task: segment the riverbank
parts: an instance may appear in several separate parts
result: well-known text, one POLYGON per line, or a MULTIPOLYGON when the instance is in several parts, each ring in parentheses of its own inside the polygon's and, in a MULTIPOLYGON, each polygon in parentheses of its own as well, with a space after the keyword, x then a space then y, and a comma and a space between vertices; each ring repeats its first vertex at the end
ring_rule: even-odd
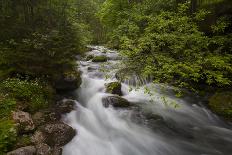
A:
POLYGON ((34 80, 19 78, 10 78, 4 81, 0 85, 0 113, 0 128, 1 132, 0 137, 0 154, 4 154, 9 151, 8 155, 28 154, 48 154, 57 155, 62 153, 62 147, 66 144, 76 135, 76 131, 62 122, 62 115, 69 112, 75 108, 75 101, 71 100, 64 100, 63 92, 73 91, 79 87, 81 83, 80 72, 76 71, 69 71, 52 83, 44 82, 41 80, 34 80))

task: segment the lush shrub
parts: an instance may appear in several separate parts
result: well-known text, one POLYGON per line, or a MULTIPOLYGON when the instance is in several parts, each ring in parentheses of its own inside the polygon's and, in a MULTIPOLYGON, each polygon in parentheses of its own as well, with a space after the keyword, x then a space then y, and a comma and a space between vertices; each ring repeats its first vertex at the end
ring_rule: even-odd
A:
POLYGON ((13 122, 9 120, 0 120, 0 153, 1 155, 5 153, 3 152, 6 152, 15 144, 16 140, 16 135, 17 137, 15 126, 13 122))
POLYGON ((0 84, 0 91, 5 94, 9 94, 7 95, 11 98, 15 98, 18 101, 22 102, 28 106, 28 111, 34 112, 33 111, 43 108, 46 108, 49 104, 52 98, 52 89, 48 87, 43 86, 39 81, 32 81, 22 80, 14 78, 15 79, 8 79, 4 81, 0 84))
POLYGON ((16 106, 16 102, 15 99, 7 97, 6 95, 0 94, 0 119, 2 119, 9 118, 12 110, 14 110, 16 106))
POLYGON ((108 5, 104 4, 103 9, 100 13, 103 22, 107 25, 113 19, 108 19, 109 16, 117 21, 111 31, 110 45, 118 47, 126 58, 122 65, 124 70, 132 70, 138 74, 145 77, 150 76, 154 77, 154 82, 168 83, 176 86, 190 89, 196 91, 209 87, 220 88, 227 88, 231 86, 232 82, 232 67, 231 63, 232 55, 232 34, 226 34, 225 31, 231 23, 230 18, 220 18, 218 22, 212 26, 212 33, 210 37, 200 30, 199 25, 205 19, 209 12, 204 10, 199 10, 192 15, 189 11, 190 3, 185 3, 178 6, 171 3, 176 10, 164 7, 160 4, 166 4, 166 0, 163 0, 158 2, 147 0, 137 3, 123 4, 125 3, 114 1, 107 1, 108 5), (108 15, 103 11, 118 9, 117 5, 126 5, 123 8, 123 12, 115 11, 115 15, 108 15), (150 8, 157 8, 152 10, 151 12, 150 8), (155 6, 161 6, 160 8, 155 6))

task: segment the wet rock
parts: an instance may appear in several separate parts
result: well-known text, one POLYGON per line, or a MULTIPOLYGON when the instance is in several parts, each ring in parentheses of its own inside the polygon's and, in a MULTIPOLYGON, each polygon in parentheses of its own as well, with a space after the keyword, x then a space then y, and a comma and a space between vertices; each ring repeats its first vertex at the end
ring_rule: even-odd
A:
POLYGON ((89 72, 90 71, 93 71, 98 69, 98 67, 96 66, 91 66, 87 68, 89 72))
POLYGON ((85 59, 87 61, 88 61, 94 58, 94 56, 92 55, 87 55, 85 59))
POLYGON ((35 128, 35 126, 30 114, 26 112, 20 111, 15 111, 17 112, 13 112, 13 119, 16 123, 18 128, 18 131, 21 133, 27 133, 33 131, 35 128))
POLYGON ((67 72, 63 74, 64 75, 55 80, 55 89, 58 91, 72 91, 78 88, 81 84, 81 73, 77 71, 69 71, 71 72, 67 72))
POLYGON ((63 146, 68 143, 68 142, 72 140, 72 138, 76 135, 76 131, 71 127, 70 126, 65 124, 61 122, 56 122, 58 123, 51 124, 47 124, 42 127, 41 128, 41 132, 43 132, 44 133, 46 138, 45 139, 46 144, 48 144, 50 146, 63 146))
POLYGON ((69 113, 75 109, 76 102, 75 101, 75 100, 68 99, 64 99, 64 100, 57 102, 56 108, 56 112, 63 114, 65 113, 69 113))
POLYGON ((36 155, 36 148, 33 146, 25 146, 27 147, 23 147, 15 150, 7 153, 7 155, 36 155))
POLYGON ((116 94, 117 95, 122 96, 122 94, 121 87, 122 87, 120 82, 110 82, 112 83, 105 84, 106 88, 106 93, 116 94))
POLYGON ((36 146, 36 155, 52 155, 52 151, 51 147, 46 144, 42 143, 37 145, 36 146))
POLYGON ((149 120, 162 120, 163 118, 159 115, 155 114, 151 112, 147 113, 144 113, 146 119, 149 120))
POLYGON ((123 98, 119 96, 115 95, 113 96, 108 96, 102 99, 103 105, 103 106, 108 107, 111 105, 114 107, 122 107, 120 108, 125 107, 129 107, 131 105, 130 102, 123 98))
POLYGON ((164 119, 163 118, 163 117, 159 115, 145 109, 144 109, 141 107, 137 105, 136 107, 136 105, 134 106, 133 106, 131 110, 132 110, 131 116, 130 116, 132 121, 138 124, 146 125, 147 126, 152 126, 157 122, 164 119))
POLYGON ((107 57, 103 55, 99 56, 95 56, 92 60, 92 62, 106 62, 107 61, 107 57))

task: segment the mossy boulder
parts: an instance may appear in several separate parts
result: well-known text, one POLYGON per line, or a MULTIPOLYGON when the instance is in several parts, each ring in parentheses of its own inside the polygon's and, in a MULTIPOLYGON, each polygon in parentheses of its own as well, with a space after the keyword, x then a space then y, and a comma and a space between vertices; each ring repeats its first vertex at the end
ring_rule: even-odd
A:
POLYGON ((81 84, 81 73, 78 71, 68 71, 64 73, 63 74, 63 75, 55 80, 55 89, 58 91, 71 91, 77 89, 81 84))
POLYGON ((107 61, 107 57, 103 55, 99 56, 95 56, 92 60, 92 62, 106 62, 107 61))
POLYGON ((108 108, 110 105, 116 108, 125 108, 130 106, 131 105, 130 102, 123 98, 117 95, 113 95, 115 96, 108 96, 102 99, 103 105, 104 107, 108 108))
POLYGON ((120 82, 113 82, 105 84, 106 88, 106 93, 115 94, 121 96, 122 96, 121 86, 122 88, 122 86, 120 82))
POLYGON ((232 92, 222 92, 214 94, 211 98, 210 96, 209 102, 209 106, 211 109, 213 111, 219 115, 225 117, 227 119, 232 120, 232 92))

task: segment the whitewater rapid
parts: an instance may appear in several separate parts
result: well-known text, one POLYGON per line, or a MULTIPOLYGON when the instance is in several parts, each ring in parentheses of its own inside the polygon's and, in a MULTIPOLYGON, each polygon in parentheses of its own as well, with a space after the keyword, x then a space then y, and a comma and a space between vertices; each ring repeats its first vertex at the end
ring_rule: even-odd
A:
POLYGON ((78 96, 75 110, 63 117, 63 121, 77 130, 77 134, 72 141, 63 148, 63 155, 228 155, 232 154, 232 134, 231 125, 226 123, 219 118, 205 107, 201 105, 201 101, 194 98, 178 98, 172 93, 165 93, 160 90, 158 86, 154 86, 154 84, 150 84, 145 80, 138 90, 130 90, 129 82, 122 84, 123 97, 135 105, 134 107, 123 109, 110 107, 106 109, 102 103, 102 98, 110 95, 105 92, 105 84, 116 80, 115 75, 117 68, 111 66, 116 66, 120 62, 116 51, 109 50, 101 46, 91 46, 92 50, 87 54, 98 55, 106 55, 109 59, 107 63, 95 63, 91 61, 78 61, 80 69, 82 72, 82 86, 75 92, 78 96), (144 92, 147 86, 150 90, 154 89, 154 93, 150 95, 144 92), (102 67, 108 68, 106 73, 102 71, 102 67), (110 77, 105 80, 105 73, 110 77), (174 103, 169 105, 163 102, 174 103))

